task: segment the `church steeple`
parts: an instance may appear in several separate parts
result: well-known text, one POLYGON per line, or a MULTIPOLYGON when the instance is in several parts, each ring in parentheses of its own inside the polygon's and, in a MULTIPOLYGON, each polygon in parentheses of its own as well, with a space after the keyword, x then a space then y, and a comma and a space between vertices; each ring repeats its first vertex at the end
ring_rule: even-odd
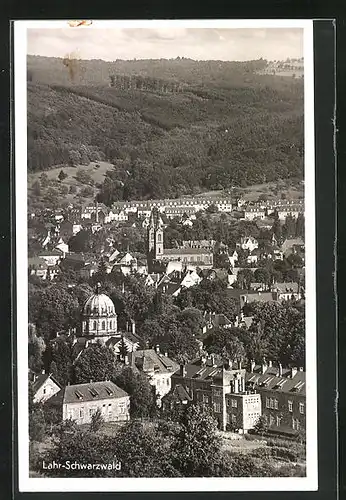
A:
POLYGON ((162 260, 164 252, 163 237, 163 222, 159 212, 157 208, 153 208, 150 217, 147 233, 147 244, 148 258, 152 260, 162 260))

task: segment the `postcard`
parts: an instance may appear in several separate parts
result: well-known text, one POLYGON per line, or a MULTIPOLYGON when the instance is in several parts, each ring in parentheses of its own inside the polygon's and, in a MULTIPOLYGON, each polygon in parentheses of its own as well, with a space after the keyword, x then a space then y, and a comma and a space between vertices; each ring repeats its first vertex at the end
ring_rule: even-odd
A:
POLYGON ((315 292, 315 209, 313 20, 164 20, 118 21, 69 20, 63 21, 14 21, 17 313, 18 421, 19 491, 317 491, 316 303, 315 292))

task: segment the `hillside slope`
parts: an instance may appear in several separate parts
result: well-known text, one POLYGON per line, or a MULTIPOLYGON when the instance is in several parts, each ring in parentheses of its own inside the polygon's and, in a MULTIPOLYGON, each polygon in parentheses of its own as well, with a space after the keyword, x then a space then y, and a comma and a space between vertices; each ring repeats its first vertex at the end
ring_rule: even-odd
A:
MULTIPOLYGON (((106 179, 101 195, 102 201, 111 202, 110 198, 122 199, 181 195, 204 189, 220 189, 236 185, 247 185, 303 176, 303 84, 297 80, 257 75, 239 63, 223 63, 218 75, 212 72, 216 62, 162 61, 123 61, 122 71, 137 70, 143 78, 143 67, 147 68, 146 74, 159 79, 158 65, 166 68, 159 78, 182 78, 179 92, 167 92, 158 85, 156 90, 137 90, 137 83, 128 90, 106 84, 106 76, 93 85, 77 82, 51 82, 51 71, 46 68, 50 58, 37 58, 42 60, 40 72, 34 70, 32 82, 28 81, 28 171, 47 170, 58 165, 88 164, 92 161, 108 161, 116 166, 106 179), (225 81, 225 76, 232 70, 235 78, 225 81), (190 75, 186 68, 188 63, 194 70, 190 75), (204 80, 197 80, 197 74, 204 75, 204 80)), ((103 66, 100 62, 86 61, 87 65, 103 66)), ((55 67, 57 59, 51 59, 50 68, 55 67)), ((36 68, 40 65, 35 57, 36 68)))

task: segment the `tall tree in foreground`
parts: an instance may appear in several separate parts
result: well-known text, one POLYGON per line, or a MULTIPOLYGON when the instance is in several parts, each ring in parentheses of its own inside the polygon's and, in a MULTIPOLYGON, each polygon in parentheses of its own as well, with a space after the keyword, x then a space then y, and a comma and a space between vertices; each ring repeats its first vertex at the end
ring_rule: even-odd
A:
POLYGON ((193 405, 188 407, 181 421, 181 428, 173 447, 173 451, 177 467, 182 473, 184 477, 212 477, 215 473, 215 466, 220 463, 221 445, 220 439, 217 435, 217 423, 213 416, 210 408, 203 405, 193 405))

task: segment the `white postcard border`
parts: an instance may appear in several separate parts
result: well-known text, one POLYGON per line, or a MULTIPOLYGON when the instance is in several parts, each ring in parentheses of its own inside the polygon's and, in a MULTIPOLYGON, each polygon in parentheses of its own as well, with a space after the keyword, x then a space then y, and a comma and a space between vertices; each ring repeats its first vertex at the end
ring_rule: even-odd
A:
POLYGON ((17 381, 18 397, 18 471, 20 492, 57 492, 96 491, 100 492, 169 491, 317 491, 318 485, 317 435, 316 309, 315 201, 314 97, 313 38, 313 20, 276 20, 158 20, 94 21, 90 27, 69 28, 71 29, 140 28, 166 28, 173 27, 198 28, 302 28, 304 32, 304 66, 305 182, 306 254, 306 333, 306 403, 307 476, 303 478, 139 478, 29 478, 28 392, 27 370, 28 364, 27 340, 28 318, 27 232, 27 114, 26 87, 27 29, 68 28, 67 21, 14 21, 14 28, 15 152, 15 175, 17 298, 17 363, 18 377, 17 381))

